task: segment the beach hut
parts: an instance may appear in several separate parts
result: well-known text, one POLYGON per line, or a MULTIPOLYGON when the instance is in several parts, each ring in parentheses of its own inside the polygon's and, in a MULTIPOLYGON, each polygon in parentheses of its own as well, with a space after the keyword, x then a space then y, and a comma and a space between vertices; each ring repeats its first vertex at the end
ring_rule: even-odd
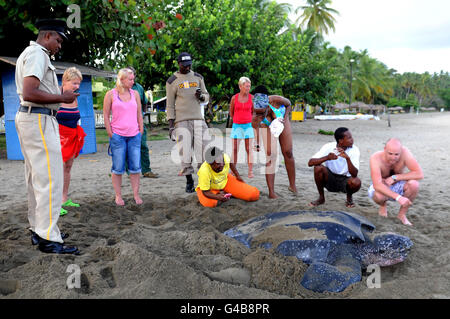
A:
POLYGON ((388 112, 393 113, 399 113, 403 111, 403 108, 401 106, 398 106, 394 107, 388 107, 388 112))
POLYGON ((359 113, 364 112, 362 111, 368 112, 370 109, 370 107, 366 104, 364 102, 356 101, 351 104, 350 107, 351 108, 356 110, 357 109, 359 113))
POLYGON ((378 105, 371 104, 367 104, 368 108, 369 108, 368 113, 371 114, 376 115, 380 113, 380 111, 384 111, 383 110, 382 106, 378 105))
POLYGON ((349 105, 348 104, 339 102, 340 103, 337 103, 333 106, 332 107, 333 112, 338 111, 340 112, 344 110, 348 110, 349 109, 349 105))
MULTIPOLYGON (((23 160, 23 156, 15 127, 14 119, 20 105, 15 83, 15 68, 17 57, 6 57, 0 56, 0 73, 1 77, 0 98, 0 116, 5 113, 5 127, 7 154, 7 159, 14 160, 23 160)), ((56 70, 59 82, 61 83, 62 75, 67 68, 71 67, 75 67, 79 69, 83 76, 83 80, 80 86, 80 95, 78 98, 78 105, 81 117, 81 125, 86 133, 85 142, 81 153, 85 154, 90 153, 95 153, 97 150, 95 128, 95 118, 93 106, 92 87, 92 76, 110 78, 116 77, 115 73, 104 71, 94 68, 66 62, 52 62, 56 70)))
POLYGON ((368 105, 371 107, 370 112, 375 115, 377 115, 381 113, 385 113, 386 107, 387 106, 380 104, 376 104, 378 105, 368 105))
POLYGON ((427 112, 432 111, 436 111, 438 110, 434 107, 420 107, 420 111, 429 111, 427 112))

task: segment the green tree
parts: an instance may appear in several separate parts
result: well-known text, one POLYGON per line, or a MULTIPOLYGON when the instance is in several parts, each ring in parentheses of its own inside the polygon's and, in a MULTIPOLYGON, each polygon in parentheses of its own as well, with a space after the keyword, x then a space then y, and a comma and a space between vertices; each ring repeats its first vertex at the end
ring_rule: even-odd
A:
POLYGON ((249 76, 253 85, 264 84, 275 94, 283 94, 292 100, 324 105, 348 100, 352 82, 352 101, 359 100, 369 103, 398 103, 424 106, 449 107, 450 77, 448 73, 423 74, 409 73, 400 74, 370 56, 367 50, 356 52, 349 45, 341 51, 324 42, 323 35, 334 29, 336 10, 330 8, 331 0, 307 0, 305 5, 296 9, 304 11, 294 25, 287 17, 292 7, 269 0, 153 0, 44 0, 38 1, 26 0, 0 1, 0 15, 5 18, 0 20, 0 55, 17 56, 38 33, 34 25, 37 18, 54 17, 65 19, 71 14, 66 11, 68 4, 77 3, 81 10, 81 29, 71 29, 70 41, 64 43, 62 52, 57 59, 113 70, 129 65, 135 66, 138 81, 147 89, 164 87, 166 79, 179 68, 175 59, 180 52, 187 51, 194 55, 193 69, 203 75, 211 95, 211 103, 227 105, 232 95, 238 91, 237 81, 242 76, 249 76), (355 59, 352 79, 350 83, 350 59, 355 59))
POLYGON ((369 56, 367 50, 363 50, 360 54, 356 62, 355 73, 355 80, 353 84, 355 89, 355 99, 356 99, 372 105, 377 97, 382 100, 387 100, 393 91, 389 89, 390 85, 390 73, 386 66, 375 59, 369 56))
POLYGON ((366 49, 360 52, 355 52, 347 45, 338 57, 336 71, 337 75, 342 80, 336 85, 335 98, 339 101, 348 101, 350 93, 350 60, 353 59, 352 68, 352 101, 362 101, 369 104, 387 103, 389 99, 394 93, 392 88, 394 76, 392 69, 388 69, 386 65, 371 57, 366 49))
POLYGON ((180 24, 170 32, 176 36, 176 40, 161 53, 171 58, 166 68, 167 74, 163 77, 165 82, 169 75, 178 69, 175 58, 182 51, 190 52, 194 57, 193 69, 205 77, 212 104, 229 101, 232 95, 238 91, 237 81, 242 76, 248 76, 252 81, 252 85, 263 84, 276 91, 280 89, 285 79, 290 77, 290 55, 292 48, 289 44, 292 35, 281 33, 288 20, 286 6, 279 5, 275 1, 245 0, 241 1, 223 0, 185 0, 178 10, 183 18, 180 24))
POLYGON ((450 88, 446 88, 448 89, 440 89, 438 92, 438 93, 440 97, 443 101, 445 104, 446 109, 450 110, 450 88))
POLYGON ((406 99, 413 95, 418 102, 418 106, 423 107, 428 107, 433 106, 437 108, 444 107, 445 103, 445 90, 450 89, 450 78, 448 72, 445 73, 441 71, 439 74, 435 73, 432 75, 427 72, 421 74, 409 72, 395 75, 395 80, 393 85, 394 89, 394 96, 399 99, 406 99))
POLYGON ((287 81, 283 87, 283 94, 294 102, 303 102, 312 105, 328 105, 334 101, 334 96, 338 80, 335 68, 337 56, 337 51, 333 48, 327 48, 326 44, 319 52, 313 53, 309 44, 314 39, 308 38, 305 33, 304 37, 306 41, 299 41, 292 71, 293 77, 287 81))
MULTIPOLYGON (((157 38, 151 41, 145 41, 147 34, 155 35, 154 22, 163 20, 168 28, 177 23, 174 12, 167 9, 176 5, 178 1, 164 0, 88 0, 84 1, 64 0, 44 0, 38 1, 22 0, 20 1, 0 1, 0 15, 8 19, 0 19, 0 46, 2 50, 2 55, 13 56, 18 56, 31 40, 35 40, 38 32, 34 25, 37 19, 48 18, 57 18, 65 20, 71 15, 67 11, 67 7, 71 4, 76 4, 80 7, 81 19, 81 28, 70 28, 70 41, 65 42, 58 58, 62 58, 67 61, 95 66, 100 65, 105 68, 116 69, 133 62, 134 53, 143 54, 143 51, 151 49, 165 39, 157 38), (153 17, 153 24, 148 22, 149 17, 153 17)), ((151 58, 151 54, 147 54, 147 58, 151 58)))
POLYGON ((332 0, 306 0, 306 5, 298 7, 295 12, 298 13, 298 11, 303 10, 303 13, 299 17, 296 22, 303 27, 306 23, 307 28, 313 29, 320 34, 328 34, 329 29, 335 31, 335 27, 334 24, 336 20, 333 15, 334 14, 338 15, 340 13, 338 11, 328 6, 331 4, 332 0), (302 19, 300 23, 298 22, 302 19))

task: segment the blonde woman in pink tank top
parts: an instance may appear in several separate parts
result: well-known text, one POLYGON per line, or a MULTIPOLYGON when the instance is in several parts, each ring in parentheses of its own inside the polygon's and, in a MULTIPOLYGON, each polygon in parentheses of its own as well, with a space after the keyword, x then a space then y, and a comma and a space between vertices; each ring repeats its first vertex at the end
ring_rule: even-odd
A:
POLYGON ((143 203, 139 195, 139 186, 141 169, 140 162, 140 157, 141 137, 143 133, 143 119, 141 109, 141 103, 139 93, 131 88, 134 83, 134 74, 130 69, 126 68, 119 71, 115 88, 107 92, 104 99, 103 111, 105 127, 110 138, 110 148, 112 159, 112 182, 115 193, 115 201, 117 205, 121 206, 125 205, 121 192, 122 176, 125 171, 125 161, 128 165, 128 170, 130 174, 130 181, 135 201, 139 205, 143 203))

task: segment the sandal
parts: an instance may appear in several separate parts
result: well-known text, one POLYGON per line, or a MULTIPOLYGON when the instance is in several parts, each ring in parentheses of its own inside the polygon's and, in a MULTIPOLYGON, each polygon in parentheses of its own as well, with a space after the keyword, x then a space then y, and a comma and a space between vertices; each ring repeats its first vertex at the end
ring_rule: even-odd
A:
POLYGON ((67 214, 69 212, 63 208, 61 208, 60 215, 61 216, 63 216, 67 214))
POLYGON ((76 203, 75 203, 71 201, 73 200, 69 199, 64 203, 63 202, 62 206, 75 207, 80 207, 80 205, 76 203))

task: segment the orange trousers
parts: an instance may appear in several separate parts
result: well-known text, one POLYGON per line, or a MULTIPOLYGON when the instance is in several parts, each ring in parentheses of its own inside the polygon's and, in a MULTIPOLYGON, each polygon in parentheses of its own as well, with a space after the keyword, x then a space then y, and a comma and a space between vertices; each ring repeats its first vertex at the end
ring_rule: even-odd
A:
MULTIPOLYGON (((228 173, 227 180, 227 184, 223 190, 228 193, 231 193, 233 197, 243 200, 248 201, 255 201, 259 199, 260 193, 256 187, 252 186, 240 181, 238 181, 236 177, 228 173)), ((213 199, 206 197, 203 193, 198 187, 196 191, 197 192, 198 198, 201 204, 206 207, 216 207, 218 203, 218 200, 213 199)), ((211 190, 214 194, 218 194, 221 190, 211 190)))

